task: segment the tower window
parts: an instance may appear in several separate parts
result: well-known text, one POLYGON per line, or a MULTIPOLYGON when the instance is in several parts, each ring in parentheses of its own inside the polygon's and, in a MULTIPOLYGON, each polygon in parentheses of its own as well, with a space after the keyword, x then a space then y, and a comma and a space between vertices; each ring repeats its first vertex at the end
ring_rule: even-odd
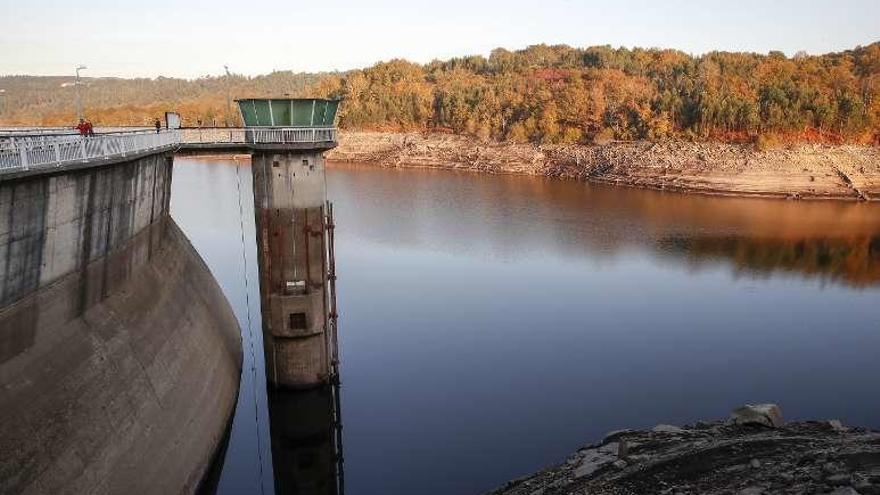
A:
POLYGON ((303 330, 307 328, 306 319, 306 314, 301 312, 299 313, 289 313, 289 328, 292 330, 303 330))

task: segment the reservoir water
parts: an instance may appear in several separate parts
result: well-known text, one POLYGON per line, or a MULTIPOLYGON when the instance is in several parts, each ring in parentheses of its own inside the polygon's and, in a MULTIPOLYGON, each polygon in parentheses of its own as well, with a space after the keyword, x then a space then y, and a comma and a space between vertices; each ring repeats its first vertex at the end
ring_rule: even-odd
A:
MULTIPOLYGON (((328 196, 335 206, 346 493, 351 494, 478 494, 509 480, 564 460, 569 453, 613 430, 725 417, 731 408, 747 402, 777 402, 787 418, 839 418, 845 423, 880 428, 880 396, 875 392, 880 363, 880 204, 701 197, 538 178, 334 164, 327 166, 328 196)), ((245 363, 238 408, 220 483, 220 493, 273 493, 262 357, 249 164, 223 158, 176 158, 171 212, 216 275, 242 323, 245 363), (239 215, 239 180, 243 215, 239 215)))

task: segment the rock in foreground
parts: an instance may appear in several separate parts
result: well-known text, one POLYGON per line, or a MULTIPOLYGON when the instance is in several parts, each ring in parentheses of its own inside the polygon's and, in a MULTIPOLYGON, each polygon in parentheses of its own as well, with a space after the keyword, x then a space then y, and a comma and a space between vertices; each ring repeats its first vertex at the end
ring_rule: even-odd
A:
POLYGON ((844 428, 837 422, 807 422, 791 423, 774 428, 731 421, 702 423, 677 429, 666 426, 649 431, 623 431, 610 434, 600 443, 582 448, 563 464, 509 483, 491 493, 492 495, 623 494, 808 494, 819 493, 880 495, 880 432, 857 428, 844 428))

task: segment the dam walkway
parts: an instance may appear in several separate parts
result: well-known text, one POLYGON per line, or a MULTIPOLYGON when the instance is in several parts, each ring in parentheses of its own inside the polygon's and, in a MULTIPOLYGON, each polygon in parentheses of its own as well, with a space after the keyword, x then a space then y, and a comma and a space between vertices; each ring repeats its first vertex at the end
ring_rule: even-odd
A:
POLYGON ((17 130, 0 130, 0 175, 74 166, 98 164, 131 159, 141 155, 165 151, 250 151, 254 149, 329 149, 336 145, 337 135, 335 127, 280 127, 256 129, 252 128, 203 127, 155 131, 148 128, 138 128, 122 131, 116 129, 84 137, 67 128, 32 128, 17 130))

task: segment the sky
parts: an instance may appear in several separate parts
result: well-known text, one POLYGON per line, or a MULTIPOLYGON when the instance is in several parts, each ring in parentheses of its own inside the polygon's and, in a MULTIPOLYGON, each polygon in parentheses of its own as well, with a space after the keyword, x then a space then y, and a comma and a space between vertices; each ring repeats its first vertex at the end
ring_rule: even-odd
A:
POLYGON ((805 0, 647 1, 625 0, 581 1, 570 0, 508 1, 448 0, 422 1, 380 0, 343 1, 323 0, 216 0, 209 2, 161 0, 148 1, 110 0, 63 1, 33 0, 0 0, 0 74, 69 75, 79 63, 89 67, 82 74, 93 77, 196 77, 221 74, 226 64, 234 74, 256 75, 278 70, 317 72, 366 67, 383 60, 402 58, 417 62, 476 54, 487 55, 495 47, 518 49, 537 43, 564 44, 581 47, 599 45, 675 48, 695 55, 714 50, 760 52, 779 50, 791 55, 802 50, 816 55, 880 41, 880 0, 843 0, 816 2, 805 0))

